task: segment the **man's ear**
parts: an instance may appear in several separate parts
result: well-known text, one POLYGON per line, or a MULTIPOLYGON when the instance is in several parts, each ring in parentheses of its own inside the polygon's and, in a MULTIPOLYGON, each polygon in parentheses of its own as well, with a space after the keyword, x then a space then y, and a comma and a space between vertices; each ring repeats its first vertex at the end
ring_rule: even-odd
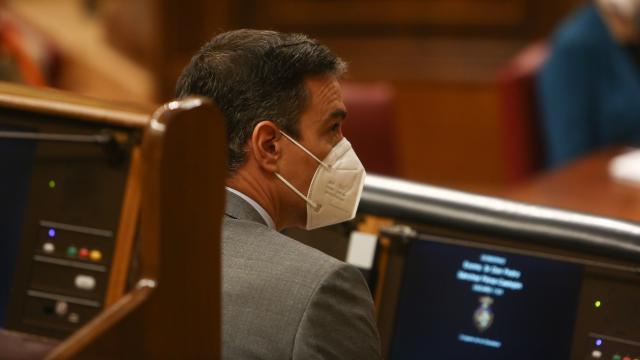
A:
POLYGON ((277 162, 281 154, 281 150, 278 142, 281 137, 279 129, 273 122, 267 120, 259 122, 254 128, 250 140, 251 152, 259 167, 268 172, 273 173, 277 171, 277 162))

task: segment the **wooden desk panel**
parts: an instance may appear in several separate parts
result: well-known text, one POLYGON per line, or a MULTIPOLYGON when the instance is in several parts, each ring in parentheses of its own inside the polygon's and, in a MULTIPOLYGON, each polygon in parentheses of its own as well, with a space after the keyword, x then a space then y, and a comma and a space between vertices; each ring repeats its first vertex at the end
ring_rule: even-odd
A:
POLYGON ((572 164, 542 176, 526 184, 507 191, 506 198, 537 204, 556 207, 610 217, 640 222, 640 184, 624 182, 613 178, 609 175, 608 168, 609 161, 615 156, 628 150, 618 148, 601 151, 579 160, 572 164))

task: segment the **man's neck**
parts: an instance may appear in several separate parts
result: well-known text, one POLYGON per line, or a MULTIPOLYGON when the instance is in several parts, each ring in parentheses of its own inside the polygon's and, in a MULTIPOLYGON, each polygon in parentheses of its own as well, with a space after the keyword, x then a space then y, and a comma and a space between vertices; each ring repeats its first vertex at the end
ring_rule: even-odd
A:
POLYGON ((227 186, 236 190, 242 193, 256 202, 265 210, 274 222, 277 230, 281 230, 283 226, 281 216, 278 216, 279 212, 279 204, 274 194, 263 186, 260 185, 266 182, 261 181, 254 176, 250 175, 246 172, 242 171, 237 171, 234 175, 228 178, 226 182, 227 186))
POLYGON ((240 197, 251 205, 259 214, 263 220, 266 225, 271 229, 276 229, 275 223, 269 214, 265 211, 266 210, 251 198, 247 196, 243 193, 226 185, 226 189, 230 192, 240 197))

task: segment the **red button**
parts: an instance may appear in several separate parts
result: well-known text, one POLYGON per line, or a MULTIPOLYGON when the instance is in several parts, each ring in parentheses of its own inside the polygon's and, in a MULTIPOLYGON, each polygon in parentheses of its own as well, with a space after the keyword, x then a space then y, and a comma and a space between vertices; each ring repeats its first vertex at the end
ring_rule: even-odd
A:
POLYGON ((79 252, 79 257, 83 258, 87 258, 88 257, 90 253, 88 249, 86 248, 81 248, 79 252))

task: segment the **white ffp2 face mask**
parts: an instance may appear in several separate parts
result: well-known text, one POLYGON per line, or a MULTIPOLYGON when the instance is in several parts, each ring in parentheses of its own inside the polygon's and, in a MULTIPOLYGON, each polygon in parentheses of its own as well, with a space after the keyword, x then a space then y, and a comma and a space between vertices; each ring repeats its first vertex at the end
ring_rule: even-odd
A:
POLYGON ((306 196, 296 188, 277 172, 275 174, 284 184, 304 200, 307 204, 307 220, 306 229, 309 230, 354 219, 364 185, 365 170, 347 139, 343 138, 339 143, 335 145, 323 161, 319 159, 307 149, 287 134, 281 133, 306 153, 319 163, 310 185, 309 190, 306 196))

